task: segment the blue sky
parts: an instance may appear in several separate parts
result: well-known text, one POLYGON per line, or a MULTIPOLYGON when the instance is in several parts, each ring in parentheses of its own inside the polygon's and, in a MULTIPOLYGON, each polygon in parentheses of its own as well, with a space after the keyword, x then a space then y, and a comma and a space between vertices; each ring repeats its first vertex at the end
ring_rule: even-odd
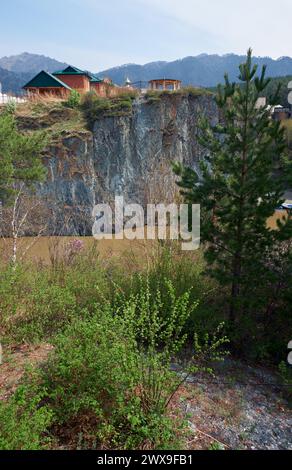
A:
POLYGON ((245 53, 248 47, 252 46, 256 55, 278 57, 286 55, 292 56, 292 44, 290 38, 292 18, 292 0, 278 0, 274 2, 262 0, 102 0, 2 0, 0 6, 0 56, 29 52, 43 54, 71 64, 97 72, 112 66, 128 63, 143 63, 159 60, 171 60, 201 53, 245 53))

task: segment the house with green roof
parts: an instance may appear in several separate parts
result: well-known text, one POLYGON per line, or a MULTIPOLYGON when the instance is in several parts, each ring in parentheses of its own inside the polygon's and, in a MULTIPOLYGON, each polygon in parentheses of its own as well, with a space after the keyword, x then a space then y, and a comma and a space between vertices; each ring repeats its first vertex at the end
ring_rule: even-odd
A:
POLYGON ((71 90, 75 90, 82 94, 90 91, 94 91, 101 96, 106 96, 114 94, 113 90, 115 87, 110 79, 101 79, 87 71, 82 70, 70 65, 63 70, 57 71, 52 74, 43 71, 38 74, 23 87, 29 94, 46 95, 54 95, 60 97, 64 97, 68 95, 71 90))
POLYGON ((50 73, 45 71, 41 71, 23 87, 29 94, 46 95, 52 94, 61 98, 65 97, 69 94, 72 89, 69 85, 63 82, 57 77, 50 73))

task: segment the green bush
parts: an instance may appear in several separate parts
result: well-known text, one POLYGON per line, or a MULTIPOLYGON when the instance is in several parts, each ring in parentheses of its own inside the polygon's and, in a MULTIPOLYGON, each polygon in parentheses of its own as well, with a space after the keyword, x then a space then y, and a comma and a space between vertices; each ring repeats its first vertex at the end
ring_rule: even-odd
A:
MULTIPOLYGON (((133 273, 126 277, 118 274, 118 268, 114 269, 115 276, 114 280, 119 287, 116 292, 123 293, 124 298, 120 298, 120 303, 127 299, 133 294, 137 294, 141 289, 145 289, 147 282, 152 295, 155 296, 156 289, 160 289, 164 307, 160 310, 161 319, 168 315, 168 311, 170 298, 165 283, 167 279, 172 283, 178 296, 182 295, 188 290, 191 303, 196 303, 197 307, 192 311, 187 320, 185 329, 191 339, 195 331, 201 334, 214 331, 218 324, 224 321, 224 293, 222 289, 219 290, 217 283, 212 279, 205 275, 205 265, 202 252, 198 251, 193 253, 181 253, 180 244, 172 243, 165 244, 159 244, 155 250, 151 253, 152 257, 147 255, 148 261, 147 266, 143 269, 133 269, 133 273)), ((115 298, 114 291, 110 297, 115 298)))
POLYGON ((81 97, 80 93, 76 90, 72 89, 68 98, 66 102, 65 103, 66 106, 73 109, 79 107, 81 99, 81 97))
POLYGON ((174 373, 169 370, 169 363, 172 354, 181 347, 184 338, 178 337, 187 314, 187 298, 175 300, 169 321, 161 325, 157 317, 157 310, 160 299, 158 294, 156 309, 150 309, 148 294, 142 292, 139 297, 134 297, 120 308, 113 311, 109 303, 101 306, 94 316, 86 314, 84 320, 77 320, 62 334, 56 339, 56 352, 47 366, 46 375, 46 383, 53 408, 59 423, 66 423, 88 414, 95 416, 94 428, 87 431, 106 444, 123 448, 135 448, 141 446, 147 440, 152 447, 172 446, 173 434, 170 422, 165 414, 167 402, 179 382, 174 373), (162 349, 160 353, 156 351, 159 342, 162 349))
POLYGON ((292 366, 287 364, 286 362, 282 361, 279 366, 279 372, 284 386, 283 391, 284 396, 288 401, 289 406, 292 410, 292 366))
POLYGON ((38 386, 32 385, 24 385, 19 387, 13 397, 7 402, 0 401, 0 450, 40 450, 45 448, 49 445, 50 441, 46 432, 52 422, 53 414, 45 405, 40 404, 46 393, 40 390, 38 386))
MULTIPOLYGON (((168 406, 177 390, 190 373, 209 369, 209 365, 217 356, 217 351, 226 340, 215 337, 205 336, 201 345, 196 334, 194 338, 193 357, 183 361, 184 376, 172 370, 171 365, 174 360, 177 364, 187 340, 187 324, 198 308, 198 303, 191 290, 183 291, 183 284, 173 275, 173 281, 158 275, 160 269, 155 265, 149 275, 133 276, 132 283, 128 292, 123 292, 116 282, 121 283, 122 275, 113 265, 107 270, 100 267, 89 253, 77 257, 67 266, 57 263, 51 271, 47 267, 31 271, 17 269, 14 273, 8 270, 2 275, 4 282, 2 288, 7 295, 5 303, 14 302, 13 313, 5 327, 13 339, 49 339, 56 346, 46 365, 42 367, 37 377, 28 376, 23 387, 1 408, 0 415, 8 423, 0 432, 2 448, 40 448, 47 443, 45 437, 47 432, 58 441, 60 429, 70 429, 75 426, 83 431, 72 438, 76 447, 93 448, 97 446, 107 446, 111 448, 180 448, 184 425, 179 419, 174 425, 168 414, 168 406), (22 423, 14 438, 8 439, 8 430, 15 428, 18 417, 22 423), (30 434, 34 436, 30 444, 27 439, 30 434), (112 285, 109 290, 109 275, 112 279, 112 285)), ((171 272, 171 267, 166 259, 159 264, 164 274, 171 272)))
POLYGON ((51 337, 63 330, 72 320, 77 317, 84 308, 93 311, 95 303, 101 300, 100 292, 97 287, 102 290, 103 294, 110 296, 110 292, 108 279, 98 259, 95 245, 69 261, 63 257, 63 253, 59 253, 58 258, 54 260, 54 266, 36 266, 32 264, 18 265, 15 271, 9 266, 2 266, 0 273, 0 333, 2 337, 2 342, 33 342, 50 341, 51 337))
POLYGON ((127 115, 131 112, 133 99, 135 98, 136 94, 132 92, 122 94, 116 97, 110 98, 103 98, 99 96, 93 92, 89 92, 84 96, 82 100, 81 105, 82 110, 90 128, 91 128, 96 120, 102 117, 106 116, 110 117, 111 116, 127 115))
MULTIPOLYGON (((106 301, 98 307, 94 315, 84 312, 84 318, 75 321, 55 340, 55 351, 44 371, 44 384, 50 398, 51 407, 60 426, 68 425, 72 422, 89 422, 82 431, 91 442, 98 440, 99 444, 115 448, 141 448, 146 445, 152 448, 171 448, 179 446, 179 436, 183 424, 178 422, 177 431, 173 428, 173 424, 168 416, 167 408, 174 394, 186 377, 172 371, 170 365, 185 343, 186 337, 183 331, 187 318, 197 305, 190 304, 189 292, 177 297, 171 282, 166 283, 170 298, 168 314, 162 321, 159 313, 163 307, 162 296, 158 289, 154 296, 147 287, 119 306, 113 307, 106 301), (92 417, 86 421, 86 416, 92 417)), ((189 371, 198 372, 198 364, 205 370, 203 363, 214 360, 217 356, 217 350, 225 341, 207 336, 201 346, 196 336, 194 355, 189 365, 189 371)))
POLYGON ((62 286, 49 284, 46 276, 42 277, 38 275, 20 299, 17 295, 10 307, 10 314, 5 316, 1 322, 5 329, 6 334, 15 341, 21 342, 22 341, 35 342, 44 340, 48 342, 50 337, 70 322, 72 318, 77 311, 75 296, 67 286, 62 286), (11 316, 11 307, 14 311, 11 316))

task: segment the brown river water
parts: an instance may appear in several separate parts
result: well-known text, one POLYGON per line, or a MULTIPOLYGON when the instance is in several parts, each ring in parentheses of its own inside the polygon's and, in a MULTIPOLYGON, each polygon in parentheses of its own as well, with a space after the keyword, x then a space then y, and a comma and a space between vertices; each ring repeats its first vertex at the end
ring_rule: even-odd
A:
MULTIPOLYGON (((96 244, 96 248, 99 255, 103 260, 111 256, 118 256, 127 254, 130 257, 141 256, 145 252, 154 247, 156 242, 152 240, 134 240, 132 241, 127 239, 119 240, 114 239, 110 240, 103 240, 97 241, 92 237, 42 237, 36 240, 30 248, 27 254, 26 258, 31 260, 38 261, 49 262, 53 251, 62 250, 73 240, 82 240, 84 247, 84 249, 91 248, 96 244)), ((276 228, 278 219, 280 219, 288 213, 281 211, 276 211, 274 216, 268 220, 269 227, 276 228)), ((11 251, 11 241, 9 240, 4 241, 0 239, 0 251, 4 252, 4 255, 11 251)), ((28 245, 32 245, 32 238, 26 237, 21 239, 20 253, 24 251, 28 245)))

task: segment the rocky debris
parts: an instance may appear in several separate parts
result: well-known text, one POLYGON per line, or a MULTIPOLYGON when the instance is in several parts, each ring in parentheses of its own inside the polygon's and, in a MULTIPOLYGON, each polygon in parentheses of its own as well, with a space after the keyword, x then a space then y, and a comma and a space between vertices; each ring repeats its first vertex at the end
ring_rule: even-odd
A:
POLYGON ((191 436, 189 440, 189 449, 195 449, 221 448, 230 449, 275 450, 292 450, 292 412, 283 396, 283 389, 280 384, 278 375, 274 372, 260 367, 252 367, 237 361, 227 359, 224 364, 216 368, 216 374, 215 378, 203 376, 199 377, 190 377, 180 399, 180 406, 183 410, 190 426, 191 436))

